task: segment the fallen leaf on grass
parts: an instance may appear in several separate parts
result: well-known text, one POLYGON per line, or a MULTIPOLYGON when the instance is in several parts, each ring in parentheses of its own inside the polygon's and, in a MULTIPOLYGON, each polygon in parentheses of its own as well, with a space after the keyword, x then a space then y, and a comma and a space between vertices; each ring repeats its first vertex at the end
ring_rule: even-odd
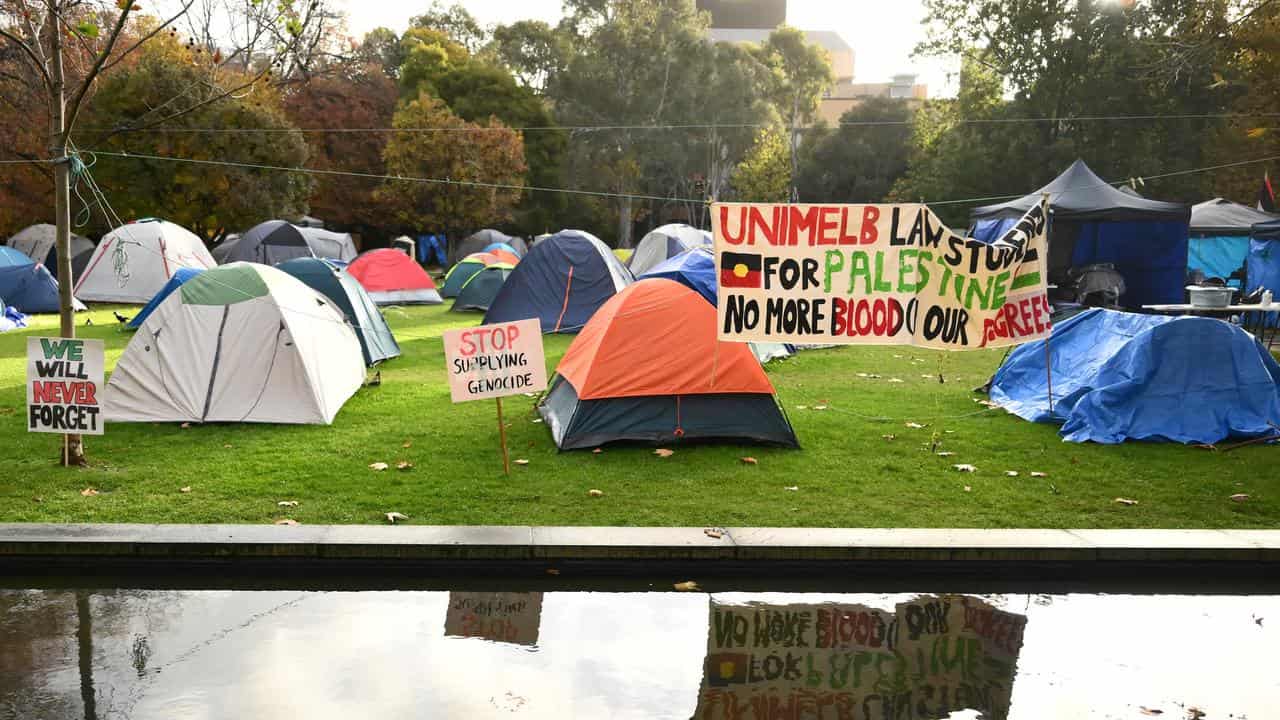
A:
POLYGON ((896 439, 896 435, 892 434, 885 434, 881 436, 883 440, 890 441, 896 439))
POLYGON ((80 495, 87 497, 96 496, 100 494, 97 490, 91 487, 88 487, 81 491, 80 495))
POLYGON ((975 472, 977 468, 970 464, 956 464, 952 466, 956 470, 960 472, 966 472, 971 473, 975 472))
POLYGON ((675 583, 673 587, 675 590, 688 592, 693 591, 695 592, 700 590, 699 585, 694 581, 684 581, 686 582, 675 583))
POLYGON ((279 519, 274 522, 275 525, 290 526, 295 526, 299 525, 298 521, 292 519, 284 518, 283 519, 279 519))
POLYGON ((723 536, 723 531, 717 528, 709 528, 704 530, 704 534, 709 537, 713 539, 721 539, 723 536))
POLYGON ((531 462, 527 459, 521 458, 513 461, 515 465, 526 466, 531 462))
POLYGON ((914 422, 907 422, 904 426, 910 429, 924 429, 927 425, 914 422))
POLYGON ((952 430, 943 430, 944 434, 953 434, 957 432, 958 431, 952 430))
POLYGON ((398 470, 403 471, 409 471, 414 467, 413 464, 407 461, 399 461, 396 466, 398 470))
POLYGON ((658 448, 653 451, 653 454, 664 458, 672 456, 674 453, 674 451, 669 449, 663 448, 658 448))
POLYGON ((43 497, 41 496, 34 496, 33 498, 32 496, 32 501, 38 503, 43 503, 43 497))
POLYGON ((395 511, 384 514, 389 523, 394 524, 398 521, 405 520, 409 520, 408 516, 395 511))
POLYGON ((232 445, 228 443, 229 444, 224 444, 223 447, 225 449, 230 449, 233 447, 232 445))
POLYGON ((1038 471, 1033 471, 1029 473, 1031 477, 1036 478, 1044 478, 1048 477, 1047 473, 1042 472, 1038 471))
POLYGON ((407 440, 402 444, 402 448, 407 449, 409 449, 412 445, 412 441, 407 440))
POLYGON ((813 410, 818 411, 824 411, 828 409, 828 405, 815 405, 814 407, 813 405, 813 410))
POLYGON ((296 507, 300 504, 298 501, 280 501, 277 503, 278 507, 287 508, 291 508, 296 507))
POLYGON ((941 451, 936 453, 937 456, 942 457, 950 457, 956 455, 956 452, 946 451, 941 451))
POLYGON ((797 486, 787 486, 783 488, 783 489, 787 491, 799 491, 799 487, 797 486))
POLYGON ((998 404, 992 401, 988 400, 976 399, 975 397, 974 402, 985 407, 990 408, 996 408, 1000 407, 998 404))
POLYGON ((1127 506, 1133 506, 1138 504, 1138 501, 1131 499, 1121 497, 1117 497, 1114 501, 1115 503, 1127 506))
POLYGON ((192 425, 188 422, 182 422, 180 426, 181 429, 189 429, 192 425))
POLYGON ((189 493, 193 490, 191 486, 186 486, 181 488, 180 489, 179 493, 189 493))
POLYGON ((1060 491, 1054 484, 1050 483, 1049 488, 1052 494, 1056 495, 1060 495, 1060 491))
POLYGON ((1150 716, 1158 716, 1163 714, 1163 710, 1148 708, 1144 706, 1140 706, 1139 709, 1142 714, 1150 716))
POLYGON ((1238 493, 1230 496, 1229 499, 1234 502, 1241 503, 1248 501, 1251 497, 1245 493, 1238 493))
POLYGON ((600 448, 596 448, 591 452, 594 454, 602 454, 603 450, 600 448))
POLYGON ((389 468, 388 463, 382 462, 375 462, 367 466, 371 469, 375 471, 383 471, 389 468))
POLYGON ((740 458, 741 462, 745 464, 754 465, 758 465, 758 461, 756 458, 748 456, 749 457, 744 457, 740 458))
POLYGON ((560 570, 553 568, 548 568, 545 572, 547 575, 556 576, 560 575, 560 570))
POLYGON ((966 485, 965 487, 964 485, 964 491, 967 492, 971 492, 972 490, 971 486, 966 485))
POLYGON ((598 489, 590 489, 587 494, 591 497, 603 497, 604 492, 598 489))
POLYGON ((867 373, 863 372, 858 372, 860 373, 856 373, 856 376, 860 378, 867 378, 871 376, 867 373))
POLYGON ((919 376, 923 379, 927 379, 931 380, 935 378, 933 375, 926 374, 922 374, 919 376))
POLYGON ((891 383, 901 383, 905 382, 901 379, 894 377, 896 378, 891 378, 886 382, 891 383))
POLYGON ((542 424, 544 421, 540 418, 533 418, 531 422, 535 424, 542 424))
POLYGON ((1019 476, 1019 472, 1010 470, 1011 471, 1005 471, 1005 475, 1008 477, 1017 477, 1019 476))

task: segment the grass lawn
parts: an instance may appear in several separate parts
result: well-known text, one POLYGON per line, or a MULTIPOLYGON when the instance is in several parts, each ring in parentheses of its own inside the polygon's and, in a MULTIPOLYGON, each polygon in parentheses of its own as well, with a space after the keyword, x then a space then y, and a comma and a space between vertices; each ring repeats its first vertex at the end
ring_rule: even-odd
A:
MULTIPOLYGON (((769 365, 769 373, 804 448, 799 451, 724 445, 679 446, 665 459, 642 447, 606 447, 602 453, 556 451, 545 425, 535 422, 534 399, 517 396, 506 401, 511 456, 530 461, 503 477, 493 402, 450 404, 439 333, 478 322, 478 314, 454 314, 439 306, 387 312, 406 354, 382 367, 382 386, 362 389, 328 426, 111 424, 105 436, 86 438, 90 469, 58 468, 59 436, 25 433, 25 336, 56 334, 56 317, 40 315, 29 330, 0 335, 0 522, 126 522, 269 523, 286 516, 303 523, 380 523, 387 511, 398 511, 423 524, 673 525, 1003 527, 1275 527, 1280 525, 1280 448, 1257 446, 1221 453, 1174 445, 1132 443, 1121 446, 1063 444, 1052 426, 1036 425, 976 404, 971 389, 985 381, 1002 359, 999 351, 950 354, 895 348, 849 347, 809 352, 769 365), (956 462, 976 465, 974 474, 954 471, 956 462), (376 460, 392 464, 384 473, 368 469, 376 460), (1246 504, 1228 500, 1233 493, 1249 493, 1246 504), (415 465, 409 472, 394 469, 401 459, 415 465), (1134 507, 1116 504, 1117 496, 1139 501, 1134 507), (285 500, 299 501, 294 509, 277 508, 285 500), (101 494, 82 496, 88 486, 101 494)), ((105 307, 76 318, 81 336, 106 339, 108 371, 129 341, 105 307)), ((573 338, 547 336, 547 358, 553 367, 573 338)))

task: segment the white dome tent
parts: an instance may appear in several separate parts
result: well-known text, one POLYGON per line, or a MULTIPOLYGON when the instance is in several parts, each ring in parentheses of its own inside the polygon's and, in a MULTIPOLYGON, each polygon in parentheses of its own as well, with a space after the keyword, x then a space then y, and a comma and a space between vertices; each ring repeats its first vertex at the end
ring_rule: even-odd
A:
POLYGON ((198 274, 174 291, 144 322, 118 362, 104 393, 104 417, 112 422, 242 422, 308 424, 330 424, 344 403, 363 385, 365 366, 358 338, 334 303, 296 278, 276 268, 250 263, 234 263, 198 274))
POLYGON ((645 235, 637 245, 627 265, 634 275, 640 275, 670 258, 695 247, 712 245, 711 233, 683 224, 668 224, 656 228, 645 235))
POLYGON ((123 225, 104 236, 75 286, 75 294, 84 301, 145 304, 163 287, 179 268, 209 269, 217 264, 198 237, 189 231, 173 223, 158 219, 143 219, 123 225))

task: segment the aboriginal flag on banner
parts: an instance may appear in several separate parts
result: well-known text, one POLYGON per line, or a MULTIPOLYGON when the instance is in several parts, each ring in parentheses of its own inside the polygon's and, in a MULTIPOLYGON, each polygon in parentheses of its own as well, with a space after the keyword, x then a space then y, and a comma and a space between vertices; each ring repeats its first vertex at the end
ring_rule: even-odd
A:
POLYGON ((723 252, 721 256, 720 273, 720 283, 722 287, 761 288, 761 274, 762 260, 760 255, 723 252))
POLYGON ((1259 191, 1257 209, 1266 212, 1276 212, 1277 206, 1276 195, 1268 174, 1264 173, 1264 177, 1262 185, 1259 191))

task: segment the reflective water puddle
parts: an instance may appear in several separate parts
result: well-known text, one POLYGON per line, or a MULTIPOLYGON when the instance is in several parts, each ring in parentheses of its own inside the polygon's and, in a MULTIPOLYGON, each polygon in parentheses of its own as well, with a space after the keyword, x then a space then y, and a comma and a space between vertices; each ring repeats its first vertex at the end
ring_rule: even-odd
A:
POLYGON ((725 593, 153 591, 0 590, 0 718, 86 718, 91 720, 269 718, 354 720, 358 718, 706 718, 744 720, 934 720, 940 718, 1267 718, 1280 716, 1280 677, 1274 658, 1280 639, 1280 597, 1089 595, 924 595, 725 593))

